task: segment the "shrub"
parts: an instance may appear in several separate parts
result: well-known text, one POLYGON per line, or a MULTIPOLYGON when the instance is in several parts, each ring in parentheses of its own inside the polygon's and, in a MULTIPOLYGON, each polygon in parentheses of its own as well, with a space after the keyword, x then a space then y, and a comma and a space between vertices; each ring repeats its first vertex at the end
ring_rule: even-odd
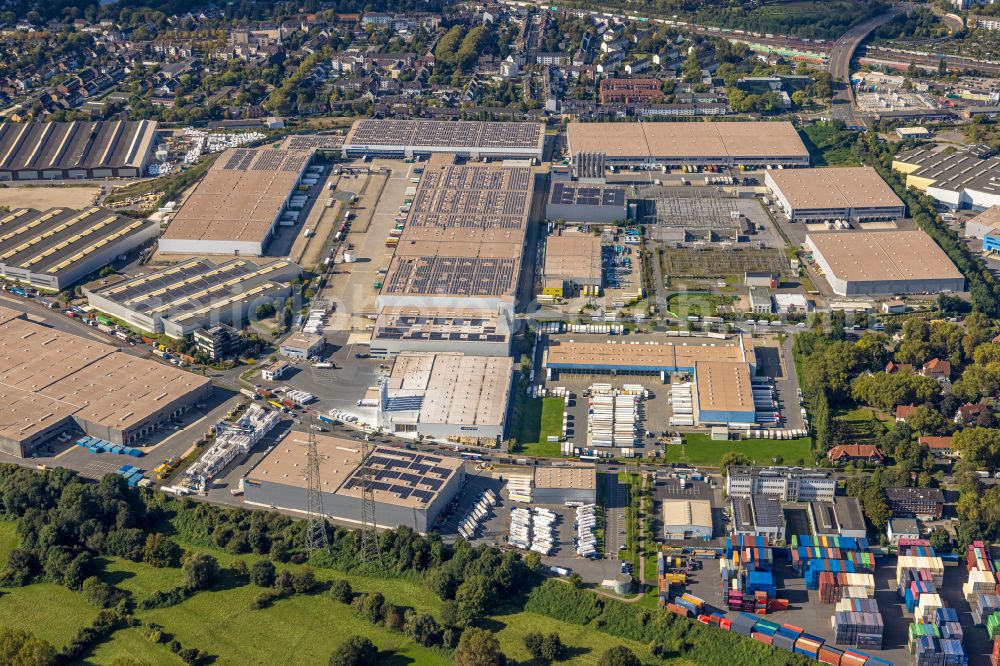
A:
POLYGON ((181 566, 186 586, 193 590, 207 589, 218 573, 220 567, 216 558, 206 553, 197 552, 188 555, 181 566))
POLYGON ((377 662, 378 650, 371 640, 363 636, 355 635, 348 638, 339 646, 335 650, 329 660, 329 666, 369 666, 377 662))
POLYGON ((599 615, 601 611, 601 603, 595 595, 585 590, 577 589, 555 580, 548 579, 531 592, 525 605, 525 611, 533 612, 576 624, 586 624, 599 615))
POLYGON ((261 560, 254 563, 250 568, 249 574, 251 583, 261 587, 273 587, 275 580, 276 572, 274 564, 267 560, 261 560))
POLYGON ((83 581, 81 591, 85 599, 92 604, 100 608, 106 608, 113 605, 117 602, 119 595, 115 588, 101 580, 95 576, 91 576, 83 581))
POLYGON ((353 592, 349 582, 343 579, 338 579, 333 581, 328 593, 333 599, 343 604, 350 604, 353 599, 353 592))
POLYGON ((304 567, 292 574, 292 586, 296 593, 305 594, 312 592, 316 586, 315 572, 309 567, 304 567))

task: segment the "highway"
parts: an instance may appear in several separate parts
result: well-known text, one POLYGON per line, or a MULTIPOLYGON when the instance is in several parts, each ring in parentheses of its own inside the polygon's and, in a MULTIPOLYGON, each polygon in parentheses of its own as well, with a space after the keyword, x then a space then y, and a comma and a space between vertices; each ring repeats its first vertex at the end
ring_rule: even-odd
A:
POLYGON ((834 94, 832 102, 833 118, 842 121, 849 127, 865 127, 865 121, 855 108, 853 92, 850 81, 850 64, 856 50, 873 30, 891 20, 908 8, 903 5, 896 5, 889 11, 852 28, 836 41, 831 49, 828 65, 828 69, 833 80, 834 94))

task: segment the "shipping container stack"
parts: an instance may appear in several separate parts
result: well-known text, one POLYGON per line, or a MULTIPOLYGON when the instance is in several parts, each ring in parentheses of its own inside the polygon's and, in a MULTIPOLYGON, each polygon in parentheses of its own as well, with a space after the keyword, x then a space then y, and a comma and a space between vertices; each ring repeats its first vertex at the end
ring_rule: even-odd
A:
POLYGON ((854 649, 842 649, 825 643, 823 638, 805 632, 802 628, 787 624, 779 624, 748 613, 740 613, 731 621, 730 630, 760 642, 814 659, 821 663, 833 666, 891 666, 891 662, 854 649))
POLYGON ((993 643, 993 647, 991 657, 992 666, 1000 666, 1000 636, 995 636, 993 643))
POLYGON ((845 598, 837 602, 832 620, 836 643, 871 650, 881 650, 884 625, 876 600, 872 598, 845 598))
POLYGON ((675 557, 661 551, 657 553, 657 566, 659 601, 659 605, 664 608, 667 606, 670 589, 674 587, 682 587, 686 585, 687 579, 686 574, 681 572, 675 571, 684 567, 683 558, 675 557))
POLYGON ((833 604, 843 596, 842 588, 858 584, 861 579, 853 579, 843 574, 860 574, 871 573, 874 569, 874 556, 866 551, 868 545, 867 540, 848 537, 816 537, 805 535, 793 535, 790 549, 791 563, 794 571, 805 579, 807 589, 819 590, 822 602, 833 604))
POLYGON ((765 536, 734 535, 727 538, 724 557, 720 561, 720 571, 724 601, 728 610, 759 614, 765 614, 770 610, 782 610, 787 608, 787 602, 776 599, 776 589, 773 573, 773 553, 765 536))
POLYGON ((997 564, 992 558, 990 546, 981 541, 975 541, 968 546, 966 563, 969 574, 969 579, 963 586, 963 594, 970 605, 973 621, 978 626, 986 626, 989 632, 988 621, 994 613, 1000 612, 1000 585, 998 585, 997 564))
POLYGON ((927 540, 919 539, 901 539, 899 543, 898 552, 896 574, 897 585, 901 595, 905 594, 904 582, 914 575, 906 572, 917 571, 918 580, 929 580, 934 584, 935 589, 939 589, 943 580, 944 568, 942 560, 934 551, 927 540))

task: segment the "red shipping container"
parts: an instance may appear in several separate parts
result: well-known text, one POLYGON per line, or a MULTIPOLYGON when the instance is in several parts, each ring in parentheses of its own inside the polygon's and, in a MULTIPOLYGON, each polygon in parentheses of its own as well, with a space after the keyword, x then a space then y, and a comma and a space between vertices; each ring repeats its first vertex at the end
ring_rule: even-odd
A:
POLYGON ((765 644, 770 645, 772 644, 772 637, 762 633, 756 632, 752 632, 751 637, 752 639, 765 644))
POLYGON ((841 662, 841 658, 840 654, 831 651, 825 648, 820 648, 818 656, 818 661, 824 664, 828 664, 832 666, 840 666, 841 662))
POLYGON ((849 651, 845 651, 841 658, 840 666, 863 666, 867 660, 866 658, 862 656, 849 651))
POLYGON ((726 618, 722 618, 719 623, 720 628, 728 632, 731 628, 731 620, 726 618))
POLYGON ((666 604, 666 609, 668 611, 686 618, 689 617, 688 609, 678 605, 671 603, 666 604))

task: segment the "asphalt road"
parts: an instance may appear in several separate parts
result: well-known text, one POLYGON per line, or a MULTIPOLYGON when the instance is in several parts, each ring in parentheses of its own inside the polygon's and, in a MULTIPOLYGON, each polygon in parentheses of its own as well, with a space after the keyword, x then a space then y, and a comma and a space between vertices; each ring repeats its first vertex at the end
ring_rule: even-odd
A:
POLYGON ((829 71, 833 79, 834 93, 832 105, 834 119, 843 121, 848 127, 865 127, 865 120, 856 110, 850 82, 850 64, 856 50, 872 31, 908 9, 905 5, 896 5, 889 11, 852 28, 836 41, 831 49, 828 66, 829 71))

